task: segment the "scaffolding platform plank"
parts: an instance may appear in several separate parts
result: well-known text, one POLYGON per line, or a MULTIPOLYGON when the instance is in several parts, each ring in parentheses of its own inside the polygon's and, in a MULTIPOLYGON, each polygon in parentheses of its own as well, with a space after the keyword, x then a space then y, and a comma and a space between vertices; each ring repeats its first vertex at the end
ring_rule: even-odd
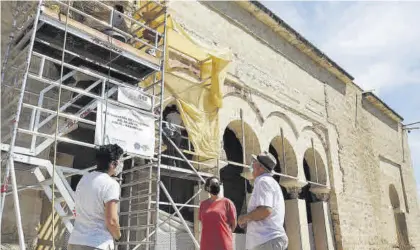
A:
POLYGON ((83 66, 95 69, 97 71, 108 74, 109 68, 115 69, 112 73, 116 78, 124 80, 124 74, 129 75, 132 77, 125 76, 128 82, 139 82, 131 77, 140 79, 145 76, 156 70, 160 70, 160 59, 150 55, 127 44, 109 36, 100 31, 87 26, 73 19, 69 18, 66 27, 66 16, 55 12, 43 6, 39 21, 43 23, 42 27, 37 32, 37 37, 45 42, 36 41, 34 45, 35 51, 45 53, 47 48, 50 50, 49 55, 61 60, 63 42, 65 35, 65 31, 67 30, 66 52, 71 52, 66 54, 65 60, 70 62, 76 66, 83 66), (70 54, 71 53, 78 54, 78 57, 70 54))

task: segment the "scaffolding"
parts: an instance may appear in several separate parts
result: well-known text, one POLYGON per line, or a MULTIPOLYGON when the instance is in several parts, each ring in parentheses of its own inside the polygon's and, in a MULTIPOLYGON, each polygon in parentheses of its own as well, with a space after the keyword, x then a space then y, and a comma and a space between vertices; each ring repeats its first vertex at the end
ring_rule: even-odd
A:
MULTIPOLYGON (((121 186, 120 215, 122 238, 117 244, 118 249, 158 249, 159 228, 174 220, 183 226, 194 246, 199 247, 189 224, 184 220, 180 210, 188 206, 198 207, 189 204, 200 193, 201 189, 184 204, 176 204, 161 179, 161 175, 173 176, 202 183, 209 174, 198 172, 192 163, 169 137, 165 141, 173 146, 181 158, 162 154, 162 137, 167 135, 162 129, 164 122, 162 118, 164 86, 166 28, 167 12, 165 2, 149 1, 142 5, 136 5, 130 2, 123 4, 126 11, 122 11, 118 1, 112 2, 91 1, 80 4, 76 1, 41 1, 35 2, 16 2, 12 32, 2 68, 2 108, 2 173, 1 213, 2 221, 7 196, 13 196, 20 249, 25 249, 26 244, 21 214, 19 192, 28 189, 42 190, 52 205, 52 222, 60 219, 68 235, 73 230, 74 210, 74 192, 67 178, 94 170, 95 166, 83 169, 76 169, 60 165, 60 147, 77 147, 89 152, 98 146, 92 133, 89 138, 81 138, 71 134, 79 130, 94 131, 98 121, 99 107, 110 105, 132 110, 153 121, 153 129, 155 134, 154 151, 151 156, 126 152, 124 156, 124 169, 119 179, 121 186), (119 93, 124 90, 134 93, 143 100, 146 106, 134 106, 119 99, 119 93), (165 165, 161 163, 162 156, 188 162, 189 169, 165 165), (20 172, 31 173, 37 180, 33 183, 19 183, 17 176, 20 172), (146 23, 133 17, 148 8, 155 14, 146 23), (138 83, 152 78, 154 82, 148 88, 140 88, 138 83), (166 214, 159 210, 163 206, 171 206, 176 213, 166 214), (168 202, 160 202, 160 195, 166 196, 168 202), (153 20, 164 20, 157 25, 152 25, 153 20), (100 9, 101 16, 91 11, 100 9), (165 32, 157 32, 162 26, 165 32), (131 7, 132 11, 126 12, 131 7)), ((55 250, 57 229, 52 225, 52 246, 55 250)))
MULTIPOLYGON (((245 145, 247 140, 241 111, 242 157, 237 163, 226 159, 216 159, 212 162, 200 161, 195 153, 184 127, 163 120, 164 105, 168 100, 164 97, 165 61, 168 53, 166 43, 167 9, 165 1, 145 1, 141 5, 126 1, 123 8, 131 11, 121 11, 120 1, 41 1, 35 2, 16 2, 12 32, 2 67, 1 153, 1 202, 0 215, 3 219, 6 197, 12 196, 19 238, 20 249, 25 249, 26 244, 20 209, 19 192, 26 190, 41 190, 51 205, 52 221, 60 220, 66 236, 73 230, 74 210, 74 187, 68 178, 82 175, 97 168, 88 164, 81 169, 70 168, 61 158, 64 149, 78 150, 74 157, 85 157, 105 141, 97 141, 98 117, 109 106, 132 110, 144 118, 153 120, 154 146, 151 155, 125 152, 123 173, 118 179, 121 185, 120 216, 122 239, 116 243, 117 249, 162 249, 165 241, 172 240, 164 237, 162 232, 167 224, 175 224, 182 229, 190 244, 190 248, 200 248, 192 225, 184 219, 183 212, 186 208, 199 208, 193 204, 201 192, 204 178, 219 174, 210 170, 218 170, 220 161, 242 169, 247 166, 248 149, 254 147, 254 140, 245 145), (193 181, 197 187, 192 196, 179 204, 171 196, 171 189, 161 180, 165 177, 193 181), (141 106, 120 99, 121 91, 127 91, 140 98, 141 106), (15 176, 28 173, 35 178, 33 182, 19 182, 15 176), (169 127, 178 130, 182 143, 175 141, 165 128, 169 127), (143 15, 148 9, 147 22, 134 17, 143 15), (151 79, 152 83, 143 88, 141 83, 151 79), (163 211, 163 207, 171 207, 169 214, 163 211), (171 148, 172 153, 166 153, 165 148, 171 148)), ((278 176, 297 179, 287 174, 284 136, 281 129, 282 165, 286 174, 274 173, 278 176)), ((52 247, 59 245, 65 250, 66 239, 56 242, 57 228, 52 225, 52 247)), ((106 132, 102 126, 102 139, 106 132)))

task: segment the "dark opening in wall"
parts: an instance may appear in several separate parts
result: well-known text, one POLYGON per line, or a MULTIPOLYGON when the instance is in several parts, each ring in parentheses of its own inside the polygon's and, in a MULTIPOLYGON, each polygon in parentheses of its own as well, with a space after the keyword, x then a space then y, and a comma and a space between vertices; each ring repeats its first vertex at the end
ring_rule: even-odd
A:
MULTIPOLYGON (((63 142, 60 142, 57 146, 57 151, 63 153, 69 154, 74 156, 73 164, 73 168, 78 169, 85 169, 93 166, 96 164, 95 157, 96 153, 95 149, 87 147, 77 145, 63 142)), ((94 135, 95 131, 89 128, 85 128, 78 126, 80 127, 70 133, 66 136, 70 139, 84 142, 93 144, 94 135)), ((76 175, 70 178, 72 179, 70 184, 73 190, 76 190, 77 185, 80 180, 82 176, 80 175, 76 175)))
MULTIPOLYGON (((310 185, 307 185, 303 187, 301 192, 299 196, 299 199, 303 199, 306 200, 306 205, 307 219, 308 223, 312 223, 312 216, 311 207, 311 203, 315 201, 315 197, 314 196, 310 191, 310 185)), ((303 163, 304 173, 307 181, 311 181, 310 169, 308 164, 306 160, 304 158, 303 163)))
MULTIPOLYGON (((272 144, 270 144, 269 149, 269 153, 270 153, 276 158, 277 162, 276 167, 275 165, 274 171, 277 173, 282 173, 281 168, 279 157, 279 156, 277 152, 272 144)), ((282 186, 280 186, 283 194, 284 199, 288 199, 288 195, 286 189, 282 186)), ((273 177, 277 182, 278 184, 280 181, 280 176, 276 175, 273 176, 273 177)))
MULTIPOLYGON (((248 181, 247 181, 240 175, 244 169, 242 167, 229 164, 220 170, 220 178, 223 183, 224 187, 224 196, 230 199, 234 203, 238 216, 244 205, 246 206, 245 202, 245 198, 246 192, 251 192, 251 187, 248 181)), ((232 130, 227 127, 223 136, 224 150, 226 154, 228 161, 242 163, 243 159, 243 152, 241 144, 232 130)), ((235 229, 235 233, 244 233, 244 230, 238 227, 235 229)))
MULTIPOLYGON (((189 200, 194 194, 194 187, 198 184, 196 181, 188 180, 167 176, 161 176, 161 180, 167 189, 175 203, 179 203, 182 204, 189 200)), ((165 123, 163 127, 169 136, 170 134, 170 139, 176 144, 179 149, 188 149, 188 139, 188 134, 186 130, 174 128, 171 132, 165 123)), ((181 117, 175 105, 172 105, 165 108, 163 112, 163 117, 164 121, 167 121, 177 125, 183 126, 181 117)), ((190 169, 188 163, 182 160, 176 160, 163 156, 162 159, 162 164, 179 168, 190 169)), ((163 142, 168 147, 162 154, 182 158, 176 150, 167 139, 163 135, 163 142)), ((192 222, 194 221, 194 209, 189 207, 185 207, 180 211, 185 220, 192 222)), ((161 205, 159 209, 171 214, 176 211, 169 205, 161 205)), ((160 201, 165 202, 170 202, 164 193, 165 192, 160 192, 160 201)), ((192 160, 192 155, 184 154, 189 160, 192 160)))

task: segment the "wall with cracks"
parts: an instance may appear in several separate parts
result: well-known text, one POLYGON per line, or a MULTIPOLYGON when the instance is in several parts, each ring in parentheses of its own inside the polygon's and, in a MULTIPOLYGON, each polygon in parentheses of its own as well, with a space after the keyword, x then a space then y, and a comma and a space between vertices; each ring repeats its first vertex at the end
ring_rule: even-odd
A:
MULTIPOLYGON (((362 98, 362 90, 356 85, 343 83, 279 36, 249 13, 233 2, 170 2, 172 16, 191 34, 211 46, 232 49, 234 56, 225 88, 227 95, 221 114, 221 134, 229 123, 239 119, 240 108, 246 114, 244 119, 257 136, 262 150, 267 149, 274 134, 268 135, 268 130, 263 128, 269 114, 273 112, 280 112, 291 121, 299 134, 307 125, 322 134, 319 143, 326 142, 326 156, 328 181, 331 186, 329 205, 334 228, 336 249, 391 249, 398 245, 397 231, 390 202, 388 187, 394 183, 401 202, 401 210, 405 212, 409 242, 413 247, 420 247, 420 237, 414 233, 420 231, 420 220, 416 189, 406 135, 402 130, 400 123, 395 122, 362 98), (390 179, 389 173, 400 173, 398 178, 390 179), (238 95, 242 94, 243 98, 234 97, 233 91, 238 95)), ((302 150, 298 144, 295 148, 299 162, 302 150)), ((302 169, 298 169, 298 176, 304 178, 302 169)), ((277 127, 285 127, 283 118, 277 127)))
MULTIPOLYGON (((325 183, 331 188, 329 206, 336 249, 392 249, 399 245, 397 231, 401 228, 396 225, 393 213, 404 213, 407 226, 407 236, 410 244, 416 248, 420 248, 420 216, 413 170, 406 135, 402 130, 401 124, 393 121, 362 98, 362 90, 355 85, 343 83, 274 32, 234 2, 193 2, 174 1, 169 3, 170 13, 189 33, 210 46, 232 49, 234 56, 224 88, 225 95, 224 106, 220 111, 220 135, 228 127, 234 131, 242 109, 245 123, 257 141, 248 140, 249 150, 245 152, 247 156, 260 150, 267 150, 274 137, 279 136, 281 128, 293 148, 297 161, 295 176, 304 182, 303 158, 312 139, 325 165, 325 183), (399 201, 399 207, 395 208, 391 201, 390 185, 394 185, 399 201)), ((40 211, 42 200, 35 190, 34 193, 22 195, 25 217, 30 224, 27 228, 30 236, 35 237, 39 218, 33 211, 40 211)), ((2 52, 3 56, 11 24, 10 10, 11 2, 2 1, 2 52)), ((10 226, 7 232, 2 229, 2 241, 6 235, 10 243, 16 240, 16 233, 13 228, 13 216, 11 212, 7 222, 10 226)), ((241 140, 241 135, 236 127, 237 137, 241 140)))

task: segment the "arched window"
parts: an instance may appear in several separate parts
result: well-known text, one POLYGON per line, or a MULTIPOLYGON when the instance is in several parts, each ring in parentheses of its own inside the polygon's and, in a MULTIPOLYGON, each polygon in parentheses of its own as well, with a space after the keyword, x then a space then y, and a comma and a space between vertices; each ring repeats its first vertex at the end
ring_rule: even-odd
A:
MULTIPOLYGON (((244 135, 243 137, 241 121, 232 121, 224 131, 223 140, 223 147, 228 161, 236 163, 243 164, 245 158, 245 162, 247 165, 251 154, 258 154, 260 149, 259 143, 255 133, 248 124, 244 123, 244 135), (245 156, 244 158, 243 139, 245 139, 245 156)), ((237 215, 239 215, 246 210, 246 193, 252 193, 252 188, 249 182, 240 175, 245 171, 243 167, 233 164, 228 164, 220 170, 220 177, 224 187, 224 196, 232 200, 235 205, 237 211, 237 215)), ((243 229, 237 227, 234 233, 244 233, 243 229)))

